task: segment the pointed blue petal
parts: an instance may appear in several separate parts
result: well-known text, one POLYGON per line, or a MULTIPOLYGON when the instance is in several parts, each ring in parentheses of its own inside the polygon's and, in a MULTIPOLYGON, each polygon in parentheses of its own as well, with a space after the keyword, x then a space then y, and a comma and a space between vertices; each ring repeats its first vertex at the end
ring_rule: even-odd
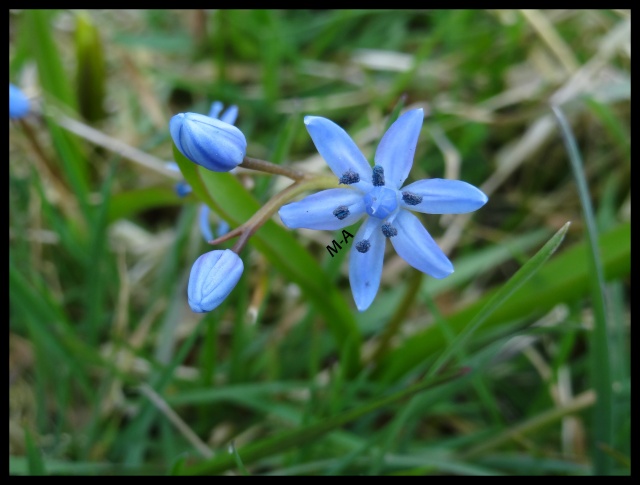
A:
POLYGON ((210 208, 205 204, 200 204, 198 221, 199 219, 199 227, 202 234, 206 242, 213 240, 214 238, 209 219, 210 208))
POLYGON ((398 254, 413 267, 435 278, 441 279, 451 274, 454 270, 452 264, 433 239, 416 216, 405 210, 400 210, 393 223, 398 232, 396 236, 390 238, 393 245, 398 254))
POLYGON ((217 227, 217 236, 220 237, 228 233, 230 229, 230 227, 229 223, 225 220, 224 219, 220 219, 220 220, 217 227))
POLYGON ((407 209, 430 214, 455 214, 471 212, 476 210, 483 206, 488 200, 487 196, 479 189, 463 181, 442 179, 426 179, 417 181, 401 189, 403 196, 401 203, 407 209), (405 192, 419 197, 406 196, 405 192), (414 203, 421 198, 420 203, 414 203))
POLYGON ((170 162, 165 162, 165 168, 167 168, 169 170, 176 172, 180 172, 180 169, 178 165, 175 161, 168 161, 170 162))
POLYGON ((218 119, 221 111, 222 111, 223 107, 223 103, 219 101, 214 101, 211 106, 208 116, 215 119, 218 119))
POLYGON ((302 200, 285 205, 280 208, 279 213, 284 225, 292 229, 299 228, 305 228, 319 230, 334 230, 343 228, 356 222, 362 215, 365 209, 361 193, 357 190, 344 188, 336 188, 322 191, 308 196, 302 200), (333 213, 341 206, 348 208, 348 215, 341 220, 333 213))
POLYGON ((226 111, 220 116, 220 120, 229 124, 234 125, 238 115, 238 107, 235 105, 231 105, 233 106, 228 107, 226 111))
POLYGON ((361 226, 355 236, 350 253, 349 272, 349 279, 354 300, 359 311, 364 311, 371 305, 378 291, 382 272, 385 246, 385 238, 379 228, 383 221, 369 216, 361 226), (369 249, 363 254, 356 249, 356 243, 366 239, 370 244, 369 249))
POLYGON ((176 193, 180 198, 184 198, 185 197, 192 192, 192 187, 186 182, 184 181, 180 181, 175 184, 174 189, 176 193))
POLYGON ((10 83, 9 88, 9 117, 15 119, 24 117, 29 113, 30 107, 30 101, 22 91, 16 86, 10 83))
POLYGON ((351 185, 363 188, 371 185, 372 168, 364 156, 348 134, 339 126, 326 118, 314 116, 305 116, 304 121, 307 129, 318 151, 327 163, 335 175, 339 178, 350 170, 360 175, 360 182, 351 185))
POLYGON ((385 185, 396 189, 400 187, 407 177, 412 167, 417 143, 424 117, 422 108, 406 112, 397 119, 389 128, 381 140, 375 155, 375 164, 384 168, 385 185))

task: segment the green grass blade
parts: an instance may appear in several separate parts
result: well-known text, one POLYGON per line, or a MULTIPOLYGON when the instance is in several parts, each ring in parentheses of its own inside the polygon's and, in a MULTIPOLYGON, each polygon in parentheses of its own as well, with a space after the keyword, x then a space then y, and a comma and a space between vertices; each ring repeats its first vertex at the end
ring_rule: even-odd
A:
POLYGON ((33 476, 42 476, 46 475, 46 472, 43 460, 40 451, 34 442, 30 432, 25 429, 25 442, 27 455, 28 473, 33 476))
POLYGON ((460 351, 469 339, 494 311, 498 308, 519 288, 530 278, 535 274, 538 270, 551 256, 557 249, 562 242, 571 223, 567 222, 530 260, 525 263, 519 271, 514 274, 487 303, 484 307, 475 317, 463 330, 438 358, 436 362, 430 369, 428 375, 432 376, 436 374, 456 352, 460 351))
MULTIPOLYGON (((461 371, 457 370, 444 376, 432 377, 389 396, 377 399, 341 414, 301 428, 258 441, 246 446, 239 450, 245 464, 249 464, 266 457, 274 455, 315 440, 336 429, 367 414, 407 398, 417 393, 431 388, 435 388, 439 385, 461 375, 461 371)), ((217 474, 230 469, 237 463, 234 453, 226 453, 192 467, 185 471, 190 475, 217 474)))
MULTIPOLYGON (((588 270, 584 264, 587 253, 586 243, 580 243, 565 251, 549 262, 531 280, 527 282, 506 302, 486 319, 485 328, 516 320, 522 315, 539 316, 559 303, 579 299, 588 293, 588 270)), ((423 361, 436 353, 446 345, 445 339, 437 328, 432 327, 414 335, 393 351, 382 362, 380 371, 386 381, 396 380, 423 361)), ((623 223, 600 237, 599 245, 604 258, 605 277, 612 280, 630 273, 630 223, 623 223)), ((494 296, 500 290, 490 290, 482 298, 462 309, 444 316, 453 332, 458 333, 494 296)))
POLYGON ((51 30, 51 12, 43 10, 25 10, 25 25, 31 41, 31 49, 37 65, 40 82, 45 92, 67 106, 75 110, 76 104, 71 84, 64 70, 62 60, 55 44, 51 30))
POLYGON ((91 123, 103 118, 106 114, 103 106, 105 95, 105 88, 106 70, 102 45, 97 27, 88 12, 79 12, 76 17, 76 29, 75 36, 77 69, 76 74, 78 103, 82 116, 91 123))
POLYGON ((611 385, 612 380, 609 352, 609 340, 604 296, 605 292, 604 273, 597 243, 598 239, 596 224, 581 156, 570 126, 561 110, 553 105, 552 110, 560 126, 564 143, 568 154, 579 195, 587 230, 589 277, 595 324, 590 338, 592 384, 598 396, 593 412, 594 440, 593 448, 594 458, 594 474, 599 475, 610 475, 612 466, 611 458, 603 449, 603 447, 611 448, 613 435, 612 424, 612 415, 613 401, 611 385))

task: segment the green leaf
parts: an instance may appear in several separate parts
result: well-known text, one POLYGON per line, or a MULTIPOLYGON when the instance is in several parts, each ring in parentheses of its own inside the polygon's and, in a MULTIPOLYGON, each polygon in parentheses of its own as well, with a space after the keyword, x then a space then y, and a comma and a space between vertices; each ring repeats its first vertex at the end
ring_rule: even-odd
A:
MULTIPOLYGON (((521 318, 524 314, 532 317, 540 315, 559 303, 574 300, 585 296, 588 291, 588 270, 584 263, 587 249, 586 244, 582 243, 574 246, 553 259, 530 280, 524 284, 505 302, 490 315, 486 317, 485 327, 494 326, 521 318)), ((445 347, 446 341, 437 327, 433 326, 411 337, 388 355, 382 362, 380 372, 388 382, 399 378, 413 368, 445 347)), ((630 273, 630 223, 625 223, 618 226, 613 230, 601 235, 599 243, 604 262, 605 278, 614 279, 630 273)), ((463 309, 444 316, 453 333, 459 333, 464 326, 475 317, 501 289, 497 289, 488 292, 481 298, 463 309)))
POLYGON ((27 456, 28 471, 29 475, 38 476, 46 475, 44 464, 40 451, 34 442, 30 432, 25 429, 25 441, 27 456))
POLYGON ((143 211, 159 207, 176 206, 183 204, 188 199, 182 199, 171 189, 167 187, 147 187, 136 189, 112 195, 109 207, 108 218, 109 223, 124 218, 129 218, 143 211))
MULTIPOLYGON (((266 457, 275 455, 301 445, 315 441, 329 432, 372 412, 407 398, 419 392, 432 388, 436 388, 441 384, 461 375, 461 371, 457 370, 442 376, 428 378, 421 382, 388 396, 371 401, 354 409, 310 425, 304 426, 296 430, 284 432, 272 437, 255 442, 244 447, 239 450, 244 464, 249 464, 266 457)), ((236 464, 235 453, 226 453, 189 468, 185 472, 190 475, 217 474, 230 469, 236 464)))
POLYGON ((75 36, 77 69, 76 74, 78 103, 81 113, 85 119, 91 122, 99 120, 105 116, 104 104, 106 71, 103 50, 98 30, 91 17, 87 12, 79 12, 76 17, 76 29, 75 36))
POLYGON ((585 259, 588 265, 588 277, 590 286, 595 324, 590 336, 591 356, 591 380, 598 397, 593 413, 594 437, 593 435, 594 471, 595 475, 610 475, 612 466, 611 457, 605 453, 603 447, 611 448, 613 440, 612 419, 613 410, 612 379, 609 351, 610 344, 606 314, 604 273, 597 243, 597 229, 588 186, 579 149, 570 126, 561 110, 553 105, 552 110, 559 124, 578 190, 586 226, 587 241, 589 250, 585 259))
POLYGON ((51 30, 50 12, 43 10, 25 10, 25 28, 29 33, 29 38, 31 42, 31 49, 37 65, 40 83, 46 93, 71 108, 76 108, 75 98, 68 78, 64 70, 61 58, 56 47, 51 30))

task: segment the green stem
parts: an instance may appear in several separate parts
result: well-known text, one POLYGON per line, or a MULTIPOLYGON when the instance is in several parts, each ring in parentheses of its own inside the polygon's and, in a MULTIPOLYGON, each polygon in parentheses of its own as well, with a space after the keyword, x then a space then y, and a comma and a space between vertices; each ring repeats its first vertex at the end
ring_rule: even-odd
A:
POLYGON ((415 270, 410 277, 405 295, 399 304, 380 338, 379 343, 370 360, 376 364, 386 352, 393 337, 397 333, 409 310, 420 288, 423 273, 419 271, 415 270))

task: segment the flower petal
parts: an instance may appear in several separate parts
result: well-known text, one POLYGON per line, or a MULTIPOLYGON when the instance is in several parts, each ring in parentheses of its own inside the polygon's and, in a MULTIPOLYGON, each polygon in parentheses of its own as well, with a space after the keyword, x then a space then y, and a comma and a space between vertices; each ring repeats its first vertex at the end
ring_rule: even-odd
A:
POLYGON ((17 119, 25 116, 29 113, 30 107, 30 101, 22 91, 16 86, 10 83, 9 88, 9 117, 17 119))
POLYGON ((417 181, 401 189, 403 195, 402 206, 408 209, 420 212, 434 214, 455 214, 471 212, 476 210, 483 206, 488 200, 487 196, 479 189, 463 181, 442 179, 427 179, 417 181), (404 195, 405 191, 419 197, 415 201, 413 197, 404 195), (421 198, 420 203, 414 203, 421 198))
POLYGON ((350 254, 349 271, 349 279, 354 300, 359 311, 364 311, 370 306, 378 291, 382 272, 385 246, 385 238, 380 230, 381 220, 369 216, 361 226, 356 234, 350 254), (356 248, 356 243, 366 239, 371 244, 365 253, 359 252, 356 248))
POLYGON ((282 206, 278 212, 284 225, 292 229, 299 228, 305 228, 319 230, 334 230, 343 228, 354 223, 361 217, 365 210, 361 192, 346 188, 336 188, 324 190, 306 197, 299 201, 282 206), (338 208, 343 206, 348 209, 345 216, 340 220, 334 213, 338 208))
POLYGON ((375 164, 383 167, 386 185, 396 189, 400 187, 407 177, 411 169, 418 140, 424 117, 423 108, 409 111, 400 116, 389 128, 382 138, 375 153, 375 164))
POLYGON ((446 277, 454 271, 452 264, 433 239, 416 216, 405 210, 400 210, 394 221, 394 226, 398 231, 398 235, 390 238, 393 245, 398 254, 413 267, 436 278, 440 279, 446 277))
POLYGON ((211 106, 208 116, 215 119, 219 119, 219 116, 224 106, 222 102, 218 101, 214 101, 211 106))
POLYGON ((209 220, 209 216, 210 210, 209 206, 203 203, 204 204, 200 204, 199 211, 198 219, 200 231, 204 238, 205 242, 213 240, 214 238, 213 234, 209 220))
POLYGON ((339 178, 350 170, 360 175, 360 182, 352 185, 363 188, 370 185, 372 170, 367 160, 348 134, 339 126, 326 118, 314 116, 305 116, 304 122, 317 150, 327 163, 335 175, 339 178))
POLYGON ((224 113, 220 116, 220 120, 227 123, 234 125, 238 115, 238 107, 235 105, 233 105, 228 107, 224 113))

